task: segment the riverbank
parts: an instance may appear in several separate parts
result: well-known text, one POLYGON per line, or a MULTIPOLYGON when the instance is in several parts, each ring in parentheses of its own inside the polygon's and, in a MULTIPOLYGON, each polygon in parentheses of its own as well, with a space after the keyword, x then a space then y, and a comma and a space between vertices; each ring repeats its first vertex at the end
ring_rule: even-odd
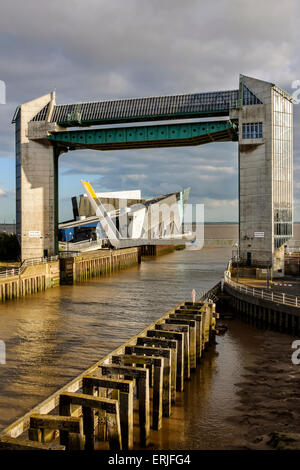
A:
MULTIPOLYGON (((25 298, 20 298, 0 305, 0 339, 6 342, 7 356, 6 364, 0 365, 0 430, 40 402, 91 365, 147 326, 184 299, 189 299, 193 288, 200 294, 220 280, 231 253, 231 248, 210 248, 197 251, 177 251, 162 257, 152 259, 103 279, 93 279, 75 286, 62 286, 25 298)), ((298 432, 299 411, 298 404, 299 397, 300 365, 291 365, 291 343, 296 338, 276 332, 260 330, 239 320, 227 320, 229 328, 225 336, 217 336, 217 343, 205 356, 205 360, 186 384, 185 391, 173 408, 172 421, 175 425, 156 432, 155 445, 157 449, 245 449, 254 445, 264 445, 263 441, 255 443, 255 437, 277 431, 298 432), (251 396, 257 397, 257 407, 251 396)))
POLYGON ((228 418, 230 422, 242 427, 243 431, 242 439, 237 440, 235 448, 248 449, 300 449, 300 393, 299 389, 300 381, 300 365, 294 365, 291 360, 291 356, 294 350, 290 347, 296 338, 269 331, 253 333, 259 343, 257 351, 254 355, 251 365, 246 366, 242 377, 242 381, 236 384, 238 388, 239 404, 237 408, 238 415, 228 418))

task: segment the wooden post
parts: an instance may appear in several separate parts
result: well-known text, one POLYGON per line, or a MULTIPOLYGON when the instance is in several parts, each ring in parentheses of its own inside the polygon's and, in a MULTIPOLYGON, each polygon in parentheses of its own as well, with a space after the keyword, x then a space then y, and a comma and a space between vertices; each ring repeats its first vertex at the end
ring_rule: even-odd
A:
MULTIPOLYGON (((69 400, 64 400, 61 395, 59 398, 59 415, 62 416, 67 416, 65 417, 71 416, 71 404, 69 400)), ((68 431, 61 430, 60 433, 60 445, 62 445, 68 448, 68 441, 69 443, 68 435, 68 431)))
POLYGON ((162 425, 163 403, 163 378, 164 360, 165 359, 161 358, 161 365, 154 367, 153 395, 153 410, 152 425, 153 429, 157 430, 161 429, 162 425))
POLYGON ((0 450, 38 450, 65 450, 65 447, 54 443, 46 444, 34 441, 15 438, 12 438, 8 436, 2 436, 0 439, 0 450))
POLYGON ((129 382, 130 388, 129 393, 125 393, 120 391, 120 418, 121 426, 122 444, 122 448, 125 450, 133 448, 133 382, 129 382))
MULTIPOLYGON (((88 406, 82 406, 83 424, 83 430, 85 437, 85 450, 94 450, 95 442, 95 413, 94 409, 88 406)), ((82 389, 82 393, 86 395, 90 395, 95 396, 95 387, 92 381, 83 381, 82 389)))
POLYGON ((174 340, 177 340, 177 365, 176 369, 177 373, 176 378, 176 391, 182 392, 184 388, 184 333, 172 331, 160 330, 147 330, 147 336, 151 338, 155 337, 158 338, 162 338, 174 340))
POLYGON ((154 366, 153 398, 152 423, 152 427, 157 430, 161 428, 162 422, 162 402, 163 397, 162 392, 164 359, 161 357, 149 357, 126 354, 119 356, 112 356, 112 362, 116 364, 127 364, 129 363, 137 365, 149 365, 154 366))
POLYGON ((176 394, 176 381, 177 359, 177 340, 169 340, 160 338, 138 337, 137 340, 137 345, 140 346, 156 347, 170 350, 171 356, 170 364, 171 370, 171 402, 175 404, 176 394))
POLYGON ((205 349, 209 341, 209 333, 210 327, 209 329, 210 321, 210 316, 208 307, 206 304, 201 308, 202 318, 202 328, 203 326, 202 335, 202 344, 203 350, 205 349))
MULTIPOLYGON (((100 409, 105 410, 110 417, 108 422, 108 429, 110 449, 114 449, 122 450, 119 410, 119 404, 116 400, 77 393, 65 392, 60 395, 60 402, 66 404, 68 403, 81 406, 84 411, 85 408, 100 409), (116 418, 111 417, 112 413, 116 418)), ((83 428, 86 433, 86 441, 90 443, 93 442, 94 429, 91 429, 89 415, 87 425, 84 424, 85 416, 83 413, 83 428)))
POLYGON ((194 370, 196 369, 196 321, 192 319, 187 319, 173 318, 171 315, 170 318, 165 320, 167 324, 188 325, 189 327, 189 350, 190 364, 190 368, 194 370))
POLYGON ((140 442, 142 446, 147 446, 149 442, 150 432, 150 407, 149 384, 149 370, 141 368, 125 366, 113 365, 108 365, 102 364, 98 366, 102 370, 102 375, 122 375, 128 377, 134 378, 137 380, 139 388, 139 414, 140 436, 140 442))
POLYGON ((163 416, 168 417, 171 413, 171 350, 159 347, 153 347, 131 346, 125 346, 125 354, 133 354, 137 355, 155 357, 164 357, 163 376, 163 385, 162 400, 163 416))
POLYGON ((54 432, 57 430, 64 431, 68 433, 68 440, 66 450, 83 450, 84 446, 83 429, 83 422, 81 417, 71 417, 52 415, 37 414, 33 414, 30 418, 30 429, 31 433, 34 431, 41 431, 50 430, 54 432))
POLYGON ((170 318, 188 319, 192 319, 196 321, 196 362, 198 362, 199 364, 202 354, 202 315, 198 313, 189 313, 195 311, 193 310, 186 309, 186 310, 181 309, 179 310, 175 310, 175 314, 170 314, 170 318))
POLYGON ((174 331, 184 333, 184 377, 186 380, 190 379, 190 365, 189 344, 189 326, 166 323, 155 324, 155 329, 159 330, 174 331))
POLYGON ((121 433, 122 441, 122 449, 132 449, 133 445, 133 380, 127 380, 103 377, 85 376, 83 379, 83 390, 85 390, 89 384, 100 389, 104 389, 119 390, 120 414, 121 433))
POLYGON ((174 314, 170 314, 170 318, 174 316, 174 318, 188 318, 192 320, 196 320, 196 359, 199 363, 202 355, 202 321, 202 315, 199 310, 194 310, 186 308, 186 309, 181 308, 177 310, 176 309, 174 314))
MULTIPOLYGON (((106 411, 102 410, 98 410, 98 439, 101 441, 106 441, 107 439, 107 420, 106 411)), ((108 398, 107 394, 108 392, 106 389, 100 388, 98 394, 99 392, 99 397, 101 397, 108 398)))
POLYGON ((115 412, 111 413, 107 412, 108 435, 108 438, 110 446, 110 450, 118 450, 122 449, 121 439, 120 418, 119 410, 119 406, 117 406, 115 412))

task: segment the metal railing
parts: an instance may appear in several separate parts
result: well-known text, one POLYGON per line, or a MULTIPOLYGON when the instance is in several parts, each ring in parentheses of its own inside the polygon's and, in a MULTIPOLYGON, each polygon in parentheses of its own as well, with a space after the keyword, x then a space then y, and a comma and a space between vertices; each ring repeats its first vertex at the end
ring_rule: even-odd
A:
POLYGON ((69 251, 60 251, 59 254, 59 258, 69 258, 83 255, 81 251, 67 250, 69 251))
POLYGON ((295 253, 299 253, 300 251, 300 247, 289 247, 285 248, 285 253, 291 254, 295 253))
POLYGON ((224 284, 226 284, 238 291, 254 297, 270 301, 300 308, 300 297, 299 297, 284 293, 274 293, 274 292, 259 288, 255 288, 250 286, 233 281, 230 277, 230 272, 226 271, 224 275, 224 284))
POLYGON ((58 255, 54 256, 41 258, 33 258, 24 260, 22 264, 18 267, 12 267, 3 269, 0 273, 0 278, 4 278, 9 277, 18 276, 22 274, 26 267, 31 266, 48 263, 48 262, 57 261, 59 258, 60 257, 58 255))

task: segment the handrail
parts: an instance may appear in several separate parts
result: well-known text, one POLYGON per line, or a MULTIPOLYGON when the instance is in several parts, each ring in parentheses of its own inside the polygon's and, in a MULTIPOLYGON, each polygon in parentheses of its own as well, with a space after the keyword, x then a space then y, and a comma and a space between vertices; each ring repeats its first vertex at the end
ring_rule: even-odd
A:
POLYGON ((8 268, 4 271, 0 273, 0 278, 4 278, 16 276, 20 276, 25 269, 26 267, 31 266, 48 263, 49 262, 56 261, 60 258, 56 254, 55 256, 40 258, 32 258, 24 260, 21 265, 17 268, 11 267, 13 268, 8 268))
POLYGON ((300 252, 300 247, 289 247, 285 248, 285 253, 291 254, 300 252))
POLYGON ((270 301, 300 308, 300 297, 284 293, 276 293, 268 291, 269 290, 259 288, 259 289, 242 284, 232 280, 230 277, 230 272, 225 270, 224 277, 224 284, 226 284, 238 291, 245 293, 254 297, 258 297, 270 301))
POLYGON ((78 251, 70 250, 66 251, 60 251, 59 256, 60 260, 62 258, 66 258, 79 256, 82 255, 82 252, 78 251))

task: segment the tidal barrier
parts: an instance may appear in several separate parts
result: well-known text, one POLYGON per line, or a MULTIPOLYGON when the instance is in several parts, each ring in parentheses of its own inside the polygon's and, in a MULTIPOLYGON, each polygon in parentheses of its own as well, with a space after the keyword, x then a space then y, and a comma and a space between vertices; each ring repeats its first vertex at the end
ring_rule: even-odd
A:
POLYGON ((79 450, 108 449, 115 450, 139 448, 147 448, 151 442, 151 433, 163 426, 163 419, 171 416, 173 407, 179 394, 184 392, 185 381, 192 379, 193 373, 203 358, 204 353, 210 342, 214 341, 217 314, 216 305, 212 299, 220 287, 220 282, 195 302, 183 302, 179 304, 127 342, 110 353, 23 416, 4 429, 0 435, 0 450, 58 450, 79 450))

